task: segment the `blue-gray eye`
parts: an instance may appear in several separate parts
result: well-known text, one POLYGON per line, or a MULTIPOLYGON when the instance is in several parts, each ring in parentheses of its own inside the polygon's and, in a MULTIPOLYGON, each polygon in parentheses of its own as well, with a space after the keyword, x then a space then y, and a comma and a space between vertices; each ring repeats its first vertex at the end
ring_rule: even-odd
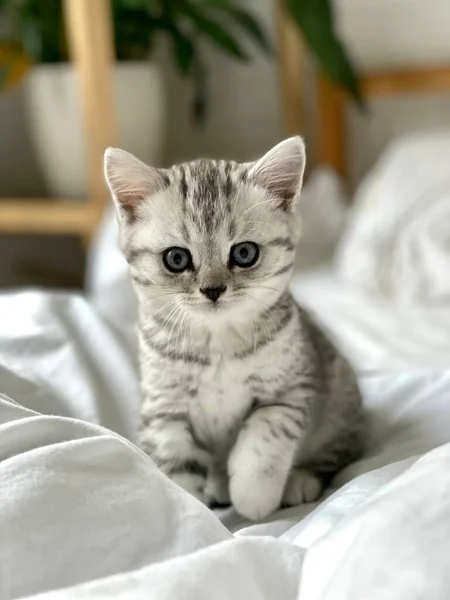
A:
POLYGON ((192 257, 189 250, 183 248, 177 247, 172 247, 167 249, 163 253, 163 262, 166 268, 171 272, 176 273, 180 273, 188 269, 192 269, 192 257))
POLYGON ((235 245, 231 248, 230 255, 230 266, 237 266, 241 268, 247 268, 253 266, 257 261, 259 257, 259 246, 253 242, 247 241, 235 245))

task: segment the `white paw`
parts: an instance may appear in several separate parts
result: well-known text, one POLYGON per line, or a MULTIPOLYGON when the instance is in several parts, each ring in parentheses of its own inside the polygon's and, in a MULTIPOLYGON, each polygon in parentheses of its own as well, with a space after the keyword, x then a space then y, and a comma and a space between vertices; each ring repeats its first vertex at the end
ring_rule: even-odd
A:
POLYGON ((263 475, 258 476, 244 477, 237 473, 230 479, 230 494, 232 503, 237 512, 244 517, 252 521, 258 521, 264 519, 279 508, 282 499, 283 485, 277 478, 266 477, 263 475))
POLYGON ((179 486, 205 504, 208 504, 208 498, 205 492, 205 479, 202 475, 187 473, 177 473, 170 476, 170 479, 179 486))
POLYGON ((300 469, 294 469, 290 475, 283 496, 283 504, 287 506, 292 506, 315 501, 320 496, 323 487, 322 482, 316 475, 306 470, 300 469))

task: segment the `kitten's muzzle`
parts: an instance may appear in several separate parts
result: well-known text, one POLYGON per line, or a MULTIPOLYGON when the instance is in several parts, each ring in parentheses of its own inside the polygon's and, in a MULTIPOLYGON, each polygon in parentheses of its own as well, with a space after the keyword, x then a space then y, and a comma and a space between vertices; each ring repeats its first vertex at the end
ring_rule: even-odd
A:
POLYGON ((203 294, 213 302, 216 303, 219 298, 226 290, 226 286, 214 286, 216 287, 211 287, 200 289, 200 292, 203 294))

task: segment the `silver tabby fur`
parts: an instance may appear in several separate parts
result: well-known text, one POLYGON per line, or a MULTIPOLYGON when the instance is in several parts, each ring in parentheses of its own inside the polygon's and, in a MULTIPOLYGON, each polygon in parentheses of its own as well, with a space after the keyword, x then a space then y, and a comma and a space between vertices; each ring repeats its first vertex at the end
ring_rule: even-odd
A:
POLYGON ((313 501, 320 495, 325 480, 360 455, 364 433, 360 394, 351 368, 288 293, 288 284, 294 261, 294 252, 300 232, 299 201, 305 158, 303 141, 297 137, 284 141, 255 163, 240 164, 226 161, 201 160, 162 170, 148 167, 121 149, 107 149, 105 164, 106 177, 118 208, 122 247, 129 262, 140 310, 140 357, 143 394, 140 445, 169 477, 206 503, 232 503, 238 512, 251 520, 263 519, 281 506, 313 501), (260 246, 260 257, 255 266, 245 269, 229 266, 230 247, 243 241, 253 241, 260 246), (170 273, 163 264, 162 252, 173 246, 190 249, 194 269, 178 274, 170 273), (226 291, 215 304, 204 296, 199 289, 226 285, 226 291))

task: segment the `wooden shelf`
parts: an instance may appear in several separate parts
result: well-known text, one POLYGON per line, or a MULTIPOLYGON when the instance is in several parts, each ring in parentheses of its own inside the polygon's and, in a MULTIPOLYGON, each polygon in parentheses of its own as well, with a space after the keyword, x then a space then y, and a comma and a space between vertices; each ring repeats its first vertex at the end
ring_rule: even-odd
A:
POLYGON ((448 91, 450 90, 450 66, 448 66, 413 69, 401 71, 377 71, 370 73, 364 74, 361 80, 361 85, 364 93, 369 97, 380 96, 390 96, 404 93, 419 92, 427 92, 425 93, 448 91))
POLYGON ((103 170, 103 153, 107 147, 116 144, 116 117, 113 80, 114 58, 113 28, 110 0, 63 0, 65 23, 68 35, 69 49, 75 65, 86 134, 86 157, 88 168, 88 187, 86 200, 20 199, 0 199, 0 234, 24 234, 75 235, 80 236, 86 244, 97 227, 103 211, 109 202, 109 193, 104 181, 103 170))
MULTIPOLYGON (((347 98, 346 94, 321 76, 319 83, 319 121, 320 131, 318 147, 318 163, 331 166, 345 178, 347 170, 347 155, 345 121, 345 113, 344 109, 347 98)), ((391 71, 376 71, 362 74, 360 81, 363 92, 368 99, 377 98, 386 98, 400 95, 420 92, 425 93, 450 92, 450 65, 425 68, 391 71)))
POLYGON ((75 235, 85 237, 92 233, 91 228, 96 226, 99 216, 99 209, 95 202, 60 200, 36 199, 1 199, 0 204, 0 231, 4 234, 33 234, 56 235, 75 235))

